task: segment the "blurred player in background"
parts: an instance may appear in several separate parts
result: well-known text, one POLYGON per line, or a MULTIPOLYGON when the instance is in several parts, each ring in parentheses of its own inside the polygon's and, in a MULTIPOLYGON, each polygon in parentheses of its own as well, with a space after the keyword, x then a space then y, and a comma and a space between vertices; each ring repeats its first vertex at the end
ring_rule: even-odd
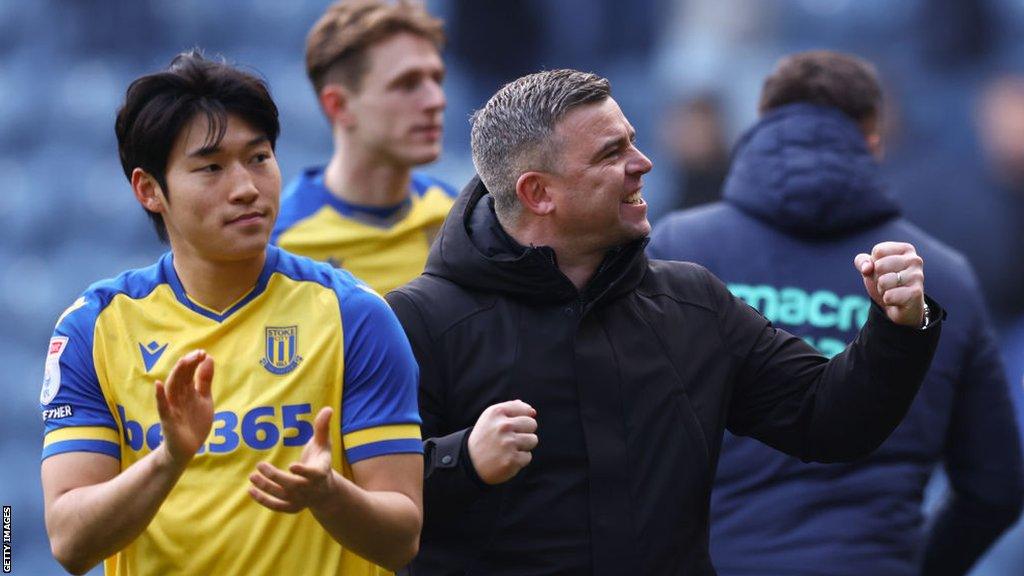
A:
POLYGON ((690 208, 720 200, 722 185, 729 168, 729 145, 727 139, 725 123, 720 97, 713 93, 706 93, 674 101, 665 114, 665 118, 661 125, 661 137, 669 151, 677 174, 678 185, 671 199, 672 209, 690 208))
POLYGON ((307 168, 284 192, 281 214, 271 240, 288 250, 347 269, 382 294, 409 281, 423 270, 430 244, 453 203, 455 191, 446 184, 412 170, 417 166, 436 160, 441 152, 442 116, 446 103, 442 83, 445 71, 440 54, 444 41, 441 21, 429 15, 420 4, 403 1, 391 3, 380 0, 343 0, 332 5, 314 26, 307 39, 306 58, 307 72, 333 133, 334 153, 326 167, 307 168))
POLYGON ((858 281, 845 275, 849 250, 889 238, 914 244, 927 263, 930 293, 949 308, 949 316, 931 368, 906 418, 879 450, 859 462, 827 466, 804 463, 748 438, 726 434, 712 496, 711 547, 714 563, 722 576, 963 574, 1019 515, 1022 496, 1021 454, 1007 384, 976 277, 964 258, 905 220, 881 186, 878 159, 882 153, 882 91, 872 65, 851 56, 823 51, 797 54, 782 60, 765 82, 760 101, 761 118, 737 146, 722 203, 670 215, 656 226, 649 251, 653 257, 698 262, 726 281, 732 291, 780 327, 806 339, 827 355, 836 354, 857 336, 871 305, 858 281), (925 531, 922 504, 925 485, 940 462, 949 476, 951 491, 929 530, 925 531))
POLYGON ((42 473, 47 530, 54 555, 67 570, 80 574, 104 559, 107 574, 321 574, 369 575, 405 564, 417 551, 421 521, 422 452, 416 396, 417 369, 408 343, 387 304, 349 274, 267 245, 278 210, 281 180, 273 148, 279 131, 277 109, 261 79, 192 52, 178 56, 166 71, 138 78, 129 88, 115 125, 122 164, 136 197, 171 250, 154 265, 94 284, 60 317, 50 343, 40 401, 45 427, 42 473))

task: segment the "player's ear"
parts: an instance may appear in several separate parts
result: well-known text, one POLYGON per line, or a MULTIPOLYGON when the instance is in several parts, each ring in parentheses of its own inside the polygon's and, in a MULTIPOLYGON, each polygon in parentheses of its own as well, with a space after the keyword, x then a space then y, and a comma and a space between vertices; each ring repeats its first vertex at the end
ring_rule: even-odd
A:
POLYGON ((543 172, 532 171, 521 174, 516 183, 516 194, 524 210, 539 216, 547 215, 554 211, 555 207, 554 199, 551 193, 551 175, 543 172))
POLYGON ((150 174, 140 168, 136 168, 132 171, 131 178, 131 185, 137 201, 148 211, 158 213, 163 213, 166 209, 166 196, 165 192, 155 178, 150 174))
POLYGON ((333 126, 334 124, 345 128, 349 128, 354 125, 355 118, 350 109, 350 93, 346 88, 339 84, 335 83, 325 85, 320 91, 319 96, 319 102, 322 110, 333 126))
POLYGON ((880 116, 876 114, 869 117, 861 122, 861 130, 864 137, 866 146, 868 150, 877 160, 882 161, 884 154, 884 142, 882 132, 884 128, 880 116))

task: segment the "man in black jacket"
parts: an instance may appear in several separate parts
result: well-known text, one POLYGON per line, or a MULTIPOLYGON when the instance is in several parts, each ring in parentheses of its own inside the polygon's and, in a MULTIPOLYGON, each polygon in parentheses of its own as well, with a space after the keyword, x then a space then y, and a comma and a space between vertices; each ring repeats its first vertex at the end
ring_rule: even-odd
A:
POLYGON ((643 253, 650 227, 640 188, 651 163, 636 147, 634 131, 613 99, 606 79, 568 69, 528 75, 503 87, 473 118, 472 151, 478 174, 457 201, 433 247, 424 275, 387 296, 408 334, 421 368, 420 408, 427 442, 424 525, 420 554, 409 568, 410 574, 714 575, 708 554, 708 499, 724 428, 805 459, 825 462, 856 459, 877 447, 898 424, 914 396, 936 346, 942 311, 925 305, 922 262, 910 244, 880 243, 854 262, 875 305, 857 340, 829 362, 801 340, 775 328, 699 265, 647 260, 643 253))

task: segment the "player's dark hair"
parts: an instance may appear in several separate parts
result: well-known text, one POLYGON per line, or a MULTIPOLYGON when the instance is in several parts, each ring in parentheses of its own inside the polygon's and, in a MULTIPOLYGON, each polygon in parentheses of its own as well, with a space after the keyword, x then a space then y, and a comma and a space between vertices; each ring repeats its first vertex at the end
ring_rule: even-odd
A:
MULTIPOLYGON (((115 129, 122 168, 130 183, 133 169, 139 168, 152 176, 160 186, 169 202, 170 194, 166 180, 166 169, 171 150, 181 130, 199 114, 205 115, 208 125, 207 146, 217 146, 226 133, 228 114, 236 115, 264 134, 274 148, 279 131, 278 111, 265 82, 256 76, 219 61, 208 60, 198 49, 176 55, 166 70, 140 77, 128 87, 124 104, 117 113, 115 129)), ((147 210, 158 235, 163 242, 168 242, 166 227, 161 215, 147 210)))
POLYGON ((836 108, 859 123, 878 117, 882 106, 882 92, 875 68, 866 61, 851 55, 823 50, 793 54, 782 59, 764 82, 759 103, 759 110, 761 114, 788 104, 801 103, 810 103, 836 108))

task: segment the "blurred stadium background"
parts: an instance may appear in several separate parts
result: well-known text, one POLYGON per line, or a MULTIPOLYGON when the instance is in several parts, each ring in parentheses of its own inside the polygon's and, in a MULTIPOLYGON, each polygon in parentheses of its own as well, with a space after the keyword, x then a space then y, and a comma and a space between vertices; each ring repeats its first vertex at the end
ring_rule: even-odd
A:
MULTIPOLYGON (((729 146, 754 119, 760 82, 781 55, 802 49, 827 48, 852 52, 875 62, 890 92, 888 170, 894 192, 914 222, 966 253, 979 273, 1002 338, 1010 379, 1020 401, 1024 359, 1024 47, 1024 0, 507 0, 503 1, 435 0, 427 3, 432 12, 446 19, 449 37, 445 153, 429 171, 461 187, 473 173, 468 150, 468 117, 502 82, 541 68, 570 67, 594 71, 612 79, 614 95, 638 131, 639 145, 656 163, 644 187, 653 220, 674 208, 713 198, 728 161, 729 146)), ((37 407, 46 344, 56 317, 90 282, 154 261, 163 250, 131 194, 117 158, 112 120, 129 81, 166 65, 174 54, 196 45, 266 76, 283 117, 277 155, 286 181, 305 166, 327 161, 331 142, 303 70, 304 35, 328 3, 324 0, 0 0, 0 365, 6 370, 0 412, 0 503, 13 506, 13 565, 15 574, 61 574, 50 555, 43 524, 38 468, 42 426, 37 407)), ((973 572, 974 576, 1024 575, 1024 528, 1019 524, 973 572)), ((934 483, 932 501, 941 497, 941 481, 934 483)))

